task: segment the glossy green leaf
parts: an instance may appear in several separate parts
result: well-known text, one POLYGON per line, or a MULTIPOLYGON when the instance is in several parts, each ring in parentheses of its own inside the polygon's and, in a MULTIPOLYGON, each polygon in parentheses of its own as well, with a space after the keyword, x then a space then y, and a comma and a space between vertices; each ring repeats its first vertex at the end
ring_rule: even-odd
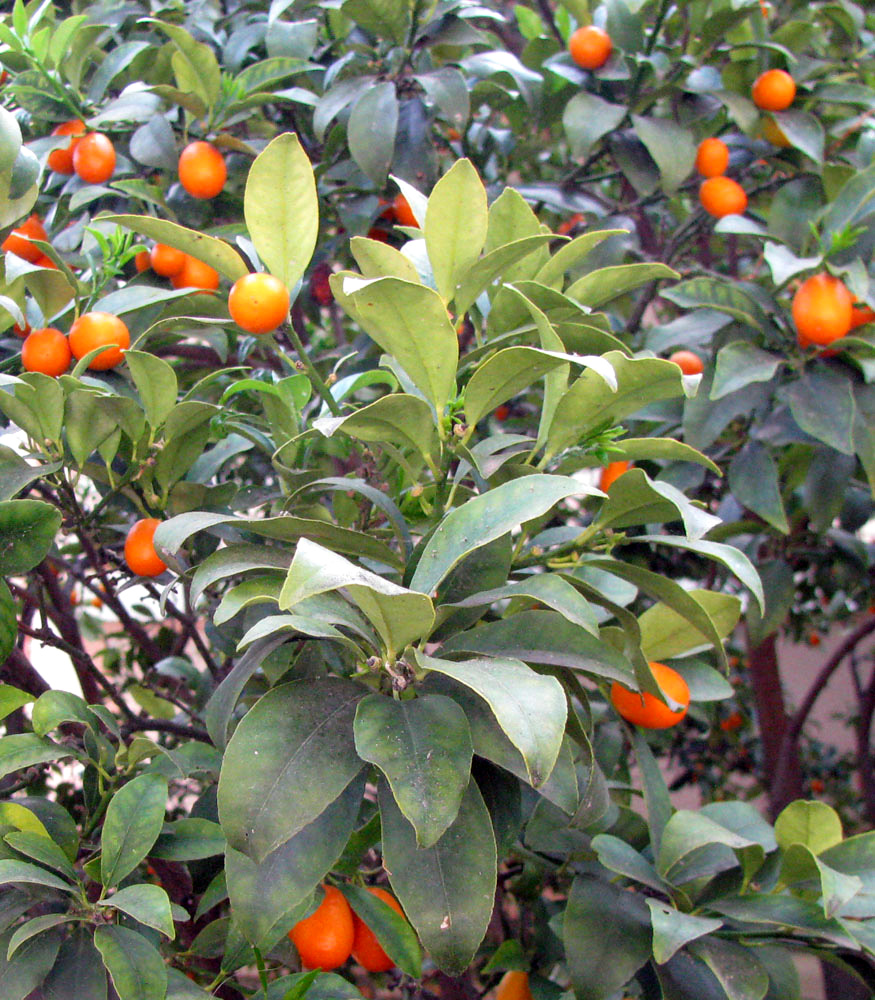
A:
POLYGON ((564 690, 555 678, 536 673, 523 662, 508 658, 485 658, 454 662, 417 653, 417 661, 423 669, 438 672, 468 687, 486 701, 502 729, 524 758, 530 782, 537 787, 549 777, 560 750, 567 712, 564 690))
POLYGON ((430 848, 418 848, 414 829, 399 810, 387 784, 383 782, 378 786, 384 860, 392 888, 426 948, 439 968, 451 975, 458 975, 469 965, 484 936, 493 909, 496 875, 496 847, 489 814, 473 778, 464 796, 457 817, 440 839, 430 848))
MULTIPOLYGON (((710 646, 710 641, 675 610, 661 603, 657 603, 643 613, 639 618, 642 651, 648 659, 658 661, 688 654, 700 648, 710 646)), ((723 638, 727 637, 735 627, 741 615, 741 601, 733 595, 704 590, 692 590, 693 596, 706 610, 718 634, 723 638)))
POLYGON ((627 110, 625 106, 610 103, 585 90, 581 90, 572 97, 565 107, 562 119, 565 131, 570 141, 572 156, 577 159, 586 157, 599 139, 616 129, 625 117, 627 110))
POLYGON ((69 748, 40 737, 32 733, 22 733, 0 738, 0 778, 15 771, 38 764, 52 762, 73 755, 73 751, 69 748))
POLYGON ((11 500, 0 502, 0 563, 4 575, 18 575, 29 572, 48 554, 61 524, 61 512, 50 504, 37 500, 11 500))
MULTIPOLYGON (((0 664, 5 663, 14 648, 18 632, 17 610, 16 604, 6 583, 0 578, 0 664)), ((4 718, 11 712, 33 700, 32 696, 4 683, 0 687, 0 719, 4 718)))
POLYGON ((840 912, 863 888, 863 882, 858 876, 846 874, 833 869, 814 854, 810 848, 800 843, 793 843, 783 851, 781 862, 780 882, 789 885, 814 881, 820 883, 821 899, 824 915, 829 918, 840 912))
MULTIPOLYGON (((25 705, 34 701, 34 695, 16 688, 3 682, 0 686, 0 719, 4 718, 12 712, 25 705)), ((4 589, 11 603, 11 596, 5 583, 0 582, 0 598, 2 598, 4 589)), ((13 640, 17 630, 17 624, 13 618, 16 630, 12 632, 13 640)), ((0 628, 4 627, 0 623, 0 628)), ((6 654, 8 657, 9 650, 6 654)), ((9 649, 11 650, 11 643, 9 649)))
POLYGON ((385 396, 347 415, 338 417, 322 417, 315 420, 312 425, 328 438, 339 431, 359 440, 376 443, 385 442, 396 445, 406 450, 415 450, 427 461, 433 464, 437 446, 436 428, 432 410, 422 398, 408 394, 398 393, 385 396))
POLYGON ((116 792, 108 806, 101 834, 101 882, 107 887, 116 885, 140 863, 154 844, 162 828, 168 792, 166 779, 156 774, 142 774, 129 782, 116 792))
POLYGON ((107 1000, 107 979, 100 955, 94 946, 92 933, 80 925, 62 943, 53 966, 40 987, 45 1000, 68 1000, 73 995, 89 1000, 107 1000))
POLYGON ((396 359, 413 382, 433 405, 438 415, 442 415, 446 403, 454 393, 456 368, 458 359, 458 338, 445 307, 438 293, 424 285, 390 277, 371 280, 348 278, 343 283, 344 294, 348 296, 355 311, 354 317, 377 344, 396 359))
POLYGON ((650 911, 653 937, 653 957, 658 964, 664 964, 680 949, 691 941, 717 930, 724 924, 719 918, 708 918, 682 912, 656 899, 648 898, 646 902, 650 911))
POLYGON ((682 874, 684 865, 691 855, 702 847, 713 845, 722 845, 734 850, 741 850, 755 845, 755 841, 740 835, 699 813, 680 809, 670 818, 664 830, 656 863, 657 871, 669 881, 674 881, 682 874))
POLYGON ((651 437, 653 438, 624 438, 614 443, 617 450, 616 459, 624 459, 632 461, 648 460, 665 461, 684 461, 702 465, 718 475, 722 474, 720 468, 707 456, 683 442, 668 438, 651 437))
POLYGON ((414 283, 419 282, 419 277, 415 267, 405 255, 388 244, 370 238, 355 236, 350 241, 350 250, 362 273, 365 278, 394 277, 414 283))
POLYGON ((79 722, 97 729, 97 720, 83 699, 69 692, 57 690, 50 690, 41 695, 34 705, 32 716, 33 731, 41 737, 64 722, 79 722))
POLYGON ((208 264, 225 277, 235 281, 249 272, 241 255, 224 241, 166 220, 143 215, 110 215, 102 217, 102 221, 113 223, 159 242, 179 249, 208 264))
POLYGON ((682 282, 661 292, 664 297, 684 308, 694 308, 702 306, 726 313, 742 323, 762 332, 769 328, 770 324, 766 314, 759 302, 736 283, 707 277, 697 277, 682 282))
POLYGON ((374 934, 382 947, 402 971, 415 978, 422 978, 422 956, 420 947, 415 933, 406 919, 398 914, 385 902, 373 893, 353 884, 342 885, 341 890, 354 911, 374 934))
POLYGON ((172 940, 175 936, 170 901, 165 890, 159 886, 150 884, 138 884, 124 887, 98 904, 104 907, 111 907, 126 914, 143 925, 153 928, 172 940))
POLYGON ((780 489, 778 466, 765 446, 757 441, 749 441, 733 456, 729 469, 729 486, 739 504, 757 514, 783 534, 788 534, 789 526, 780 489))
POLYGON ((784 111, 771 114, 780 130, 792 146, 804 153, 817 164, 822 164, 824 155, 825 135, 823 126, 818 118, 811 114, 797 109, 789 109, 784 111))
POLYGON ((566 295, 593 309, 599 308, 619 296, 653 281, 680 278, 679 273, 661 263, 644 263, 604 267, 591 272, 574 282, 566 291, 566 295))
POLYGON ((418 847, 432 847, 456 817, 464 792, 468 785, 473 751, 470 732, 464 711, 451 699, 440 695, 425 695, 405 702, 379 695, 372 695, 359 702, 354 727, 356 751, 361 758, 378 766, 388 781, 398 807, 415 829, 418 847))
POLYGON ((271 690, 245 715, 231 738, 225 754, 218 789, 219 818, 230 845, 259 863, 319 816, 349 784, 363 765, 354 750, 353 721, 358 702, 369 690, 362 685, 337 677, 289 682, 271 690))
POLYGON ((775 835, 779 845, 785 850, 794 844, 801 844, 809 848, 815 856, 841 842, 843 834, 840 816, 824 802, 799 800, 788 805, 775 821, 775 835))
POLYGON ((135 931, 116 925, 103 925, 94 931, 94 943, 102 958, 120 1000, 155 1000, 165 996, 167 985, 167 971, 162 956, 144 936, 135 931))
POLYGON ((636 134, 647 149, 659 169, 663 189, 671 195, 689 175, 693 169, 696 157, 696 145, 693 133, 687 129, 666 118, 655 119, 637 115, 632 115, 633 126, 636 134))
MULTIPOLYGON (((77 881, 77 875, 70 861, 61 848, 49 837, 47 832, 37 832, 33 830, 24 828, 6 834, 4 838, 7 844, 20 853, 64 875, 72 881, 77 881)), ((0 823, 8 818, 0 814, 0 823)))
POLYGON ((575 995, 580 1000, 605 1000, 620 990, 651 955, 651 939, 649 913, 643 900, 637 893, 628 893, 610 883, 586 876, 576 878, 572 886, 563 918, 563 934, 567 963, 575 995))
POLYGON ((454 298, 455 311, 460 315, 468 311, 482 292, 486 290, 499 275, 511 272, 515 264, 525 265, 526 258, 533 256, 536 252, 547 245, 552 238, 550 234, 538 233, 494 247, 477 261, 460 277, 454 298))
POLYGON ((76 892, 74 887, 68 882, 39 866, 24 862, 4 859, 0 861, 0 885, 19 884, 31 884, 58 890, 68 894, 76 892))
POLYGON ((128 350, 125 354, 125 358, 146 413, 150 425, 154 428, 160 427, 176 405, 178 389, 176 374, 171 366, 164 360, 148 353, 128 350))
POLYGON ((753 382, 769 382, 783 362, 781 357, 765 351, 746 341, 735 341, 722 348, 717 355, 716 369, 711 389, 710 397, 716 400, 740 389, 753 382))
POLYGON ((850 455, 854 453, 854 437, 853 430, 857 409, 850 381, 845 375, 831 370, 819 370, 811 372, 805 372, 800 379, 785 387, 784 392, 794 418, 801 429, 841 453, 850 455), (822 404, 823 399, 829 399, 830 405, 826 409, 822 404))
POLYGON ((292 926, 301 905, 307 906, 311 895, 325 875, 336 863, 352 834, 361 803, 363 788, 361 779, 351 782, 321 814, 258 862, 231 847, 226 851, 225 864, 228 892, 236 921, 247 940, 260 949, 269 947, 292 926))
POLYGON ((437 290, 446 302, 451 299, 458 284, 478 259, 486 241, 487 227, 487 200, 485 188, 470 160, 461 159, 438 181, 429 197, 425 223, 425 238, 428 255, 434 273, 437 290))
POLYGON ((688 537, 696 541, 720 523, 720 519, 695 505, 679 490, 666 481, 652 480, 642 469, 629 469, 610 486, 608 499, 603 502, 595 523, 600 528, 610 528, 618 529, 637 525, 682 520, 688 537))
POLYGON ((763 1000, 769 990, 769 975, 758 959, 759 949, 753 950, 734 941, 715 937, 709 937, 695 942, 689 951, 707 965, 725 992, 727 1000, 763 1000))
POLYGON ((399 118, 399 106, 394 82, 386 81, 362 88, 352 107, 347 127, 347 142, 352 158, 365 175, 379 187, 385 186, 388 171, 392 163, 399 118))
POLYGON ((225 838, 220 826, 216 823, 203 817, 189 816, 164 825, 163 829, 150 852, 150 856, 167 860, 182 861, 200 860, 224 853, 226 846, 225 838))
POLYGON ((351 19, 377 39, 388 39, 400 45, 405 42, 410 20, 411 8, 402 0, 346 0, 342 8, 343 14, 351 19))
POLYGON ((31 995, 45 978, 55 963, 61 941, 60 933, 52 930, 32 938, 17 951, 10 962, 6 959, 10 939, 14 933, 14 928, 10 928, 0 936, 0 997, 4 1000, 22 1000, 31 995))

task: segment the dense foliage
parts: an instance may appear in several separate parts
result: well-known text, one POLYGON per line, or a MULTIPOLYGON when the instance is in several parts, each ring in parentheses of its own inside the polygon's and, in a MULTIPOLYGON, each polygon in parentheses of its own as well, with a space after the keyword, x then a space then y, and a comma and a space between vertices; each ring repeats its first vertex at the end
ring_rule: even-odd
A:
MULTIPOLYGON (((21 4, 0 19, 0 222, 4 229, 0 308, 0 410, 11 434, 0 447, 0 781, 0 1000, 76 995, 127 1000, 220 996, 354 998, 377 989, 473 997, 516 970, 535 997, 788 1000, 800 994, 792 953, 806 950, 875 985, 875 833, 844 838, 840 817, 823 802, 806 802, 797 746, 818 691, 873 630, 871 552, 856 534, 871 513, 874 477, 870 261, 875 238, 871 63, 873 15, 851 3, 643 2, 518 6, 366 0, 329 4, 21 4), (770 791, 774 827, 749 802, 715 801, 696 811, 674 809, 657 758, 671 740, 685 761, 710 729, 730 740, 749 704, 730 682, 725 640, 746 640, 732 680, 751 681, 764 747, 749 767, 770 791), (359 951, 341 973, 304 971, 287 934, 322 903, 338 889, 398 970, 368 973, 359 951), (847 637, 791 720, 781 694, 774 638, 848 621, 847 637), (50 689, 37 669, 41 642, 69 656, 84 697, 50 689), (663 737, 620 718, 618 686, 649 697, 646 721, 676 724, 663 737), (790 103, 756 83, 770 67, 792 73, 790 103), (567 40, 592 19, 604 30, 592 50, 567 40), (713 167, 696 150, 718 134, 725 145, 713 167), (404 913, 364 890, 388 882, 404 913), (656 681, 664 661, 683 679, 670 691, 656 681), (629 463, 611 484, 595 471, 610 462, 629 463)), ((866 807, 846 809, 853 821, 875 818, 870 742, 875 682, 859 675, 858 760, 866 807)))

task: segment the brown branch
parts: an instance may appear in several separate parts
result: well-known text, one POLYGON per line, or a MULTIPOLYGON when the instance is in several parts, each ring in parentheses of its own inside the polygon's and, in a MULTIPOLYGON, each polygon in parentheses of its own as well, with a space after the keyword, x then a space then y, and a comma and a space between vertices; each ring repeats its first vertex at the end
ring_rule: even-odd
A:
POLYGON ((22 649, 16 647, 0 667, 0 679, 37 697, 51 688, 32 665, 22 649))
POLYGON ((208 744, 212 743, 207 732, 199 728, 166 720, 152 719, 133 719, 123 724, 121 728, 124 737, 132 733, 148 731, 164 732, 197 740, 208 744))
POLYGON ((872 766, 870 748, 872 723, 875 710, 875 670, 874 668, 869 683, 859 700, 859 715, 857 725, 857 767, 864 799, 866 815, 870 823, 875 823, 875 770, 872 766))

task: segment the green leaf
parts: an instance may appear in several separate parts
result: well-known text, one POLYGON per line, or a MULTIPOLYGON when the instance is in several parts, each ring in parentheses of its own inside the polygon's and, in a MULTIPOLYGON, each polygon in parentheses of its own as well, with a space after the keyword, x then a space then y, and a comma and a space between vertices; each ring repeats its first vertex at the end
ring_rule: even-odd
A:
POLYGON ((46 692, 37 699, 32 712, 32 723, 34 732, 39 736, 43 736, 64 722, 78 722, 91 727, 96 731, 98 727, 97 720, 82 698, 69 692, 57 690, 51 690, 46 692))
POLYGON ((24 733, 0 738, 0 777, 4 777, 9 773, 38 764, 52 762, 74 755, 72 750, 31 733, 24 733))
POLYGON ((444 833, 455 818, 469 781, 473 751, 470 732, 464 711, 451 699, 440 695, 426 695, 405 702, 375 694, 362 700, 357 709, 354 726, 356 751, 362 759, 378 766, 388 780, 398 807, 415 829, 418 847, 431 847, 444 833))
POLYGON ((162 426, 167 417, 176 405, 178 386, 176 375, 172 367, 164 360, 152 354, 133 350, 125 351, 125 358, 141 400, 151 427, 156 428, 162 426))
POLYGON ((649 358, 630 358, 619 351, 611 351, 603 356, 615 369, 618 387, 616 391, 595 371, 586 371, 568 389, 559 402, 551 424, 545 453, 548 459, 566 448, 573 446, 601 426, 619 424, 626 417, 651 404, 667 399, 682 398, 686 392, 682 374, 678 366, 668 360, 649 358))
POLYGON ((765 521, 784 534, 788 534, 789 526, 780 490, 778 467, 765 446, 756 441, 749 441, 733 456, 729 469, 729 486, 738 503, 762 517, 765 521))
POLYGON ((17 950, 29 940, 61 924, 77 919, 75 915, 64 913, 52 913, 39 916, 18 925, 9 941, 7 951, 7 960, 11 960, 17 950))
POLYGON ((353 309, 353 316, 380 347, 395 358, 413 382, 423 393, 441 418, 447 402, 455 392, 455 377, 458 358, 458 338, 446 309, 438 293, 421 284, 390 277, 375 279, 346 278, 343 282, 343 294, 348 297, 353 309))
POLYGON ((859 876, 842 873, 823 862, 806 846, 800 843, 794 843, 784 850, 781 861, 780 882, 791 885, 802 882, 819 881, 821 890, 821 900, 824 914, 828 919, 839 913, 863 888, 863 883, 859 876))
POLYGON ((381 781, 378 792, 385 868, 390 874, 390 883, 404 910, 438 967, 451 975, 458 975, 469 965, 483 938, 493 909, 496 877, 496 847, 489 814, 475 782, 471 779, 456 818, 444 834, 431 848, 418 848, 414 829, 399 810, 387 784, 381 781))
POLYGON ((22 1000, 33 993, 51 970, 58 954, 61 940, 60 934, 56 931, 50 931, 32 938, 16 952, 11 961, 6 960, 8 945, 14 933, 13 927, 0 936, 0 995, 3 1000, 22 1000))
MULTIPOLYGON (((0 683, 0 719, 4 718, 17 709, 34 701, 34 696, 28 692, 22 691, 6 683, 0 683)), ((8 587, 0 581, 0 597, 3 597, 3 589, 9 595, 8 587)), ((10 654, 7 650, 6 657, 10 654)))
POLYGON ((103 925, 94 931, 94 943, 110 976, 119 1000, 153 1000, 164 997, 167 987, 167 970, 160 954, 143 935, 124 927, 113 925, 103 925))
POLYGON ((112 223, 183 251, 211 266, 226 278, 235 281, 249 272, 241 255, 224 241, 169 221, 148 216, 130 215, 109 215, 101 217, 101 221, 112 223))
POLYGON ((365 889, 352 884, 341 885, 341 890, 355 912, 375 935, 378 941, 389 956, 402 971, 415 978, 422 978, 422 956, 420 947, 415 933, 405 918, 396 913, 394 909, 373 893, 365 889))
POLYGON ((115 793, 108 807, 101 834, 101 882, 107 887, 116 885, 145 858, 161 831, 168 791, 166 779, 156 774, 142 774, 125 785, 115 793))
POLYGON ((822 164, 824 156, 825 133, 822 125, 817 117, 803 111, 793 109, 771 114, 780 129, 792 146, 805 154, 818 164, 822 164))
POLYGON ((495 247, 474 263, 460 279, 453 299, 457 315, 461 315, 468 311, 480 294, 488 288, 498 276, 513 269, 515 264, 525 268, 527 258, 534 255, 536 251, 546 246, 553 237, 547 233, 539 233, 495 247))
POLYGON ((366 176, 380 188, 385 186, 387 175, 392 162, 399 117, 399 107, 394 82, 381 82, 362 89, 352 108, 347 126, 347 140, 350 153, 355 162, 366 176))
POLYGON ((562 119, 565 131, 571 144, 571 154, 576 159, 585 158, 599 139, 616 129, 625 118, 627 110, 625 106, 612 104, 582 89, 572 97, 565 106, 562 119))
POLYGON ((687 178, 694 167, 696 156, 696 146, 692 132, 664 117, 655 119, 632 115, 632 120, 635 133, 647 149, 659 169, 663 189, 671 195, 687 178))
POLYGON ((653 957, 658 964, 664 964, 682 947, 694 940, 719 929, 724 923, 718 918, 708 918, 682 912, 656 899, 647 898, 646 902, 650 911, 653 936, 653 957))
POLYGON ((697 540, 720 523, 720 519, 695 505, 682 493, 669 483, 661 480, 653 480, 641 469, 628 469, 609 489, 608 499, 604 501, 595 522, 596 527, 603 529, 609 527, 616 529, 644 524, 682 520, 688 537, 692 540, 697 540))
POLYGON ((816 856, 840 843, 843 835, 841 821, 837 813, 825 803, 817 801, 805 801, 799 800, 786 807, 775 821, 775 835, 779 846, 786 850, 794 844, 804 845, 816 856))
POLYGON ((411 10, 409 5, 403 0, 346 0, 342 7, 342 12, 376 39, 388 39, 399 45, 405 42, 409 26, 411 10))
POLYGON ((762 949, 753 949, 730 940, 720 938, 710 937, 704 940, 695 941, 690 953, 705 962, 718 981, 725 992, 727 1000, 762 1000, 767 994, 770 984, 769 975, 757 957, 762 949))
POLYGON ((358 702, 369 690, 362 685, 339 678, 325 678, 287 683, 271 690, 244 716, 227 746, 218 787, 219 817, 230 846, 259 862, 317 818, 350 783, 363 765, 354 750, 353 721, 358 702))
POLYGON ((279 599, 281 610, 288 610, 309 597, 342 588, 372 623, 386 645, 387 652, 392 659, 410 643, 428 634, 434 623, 434 610, 431 600, 427 595, 408 590, 352 563, 341 556, 303 537, 299 542, 279 599))
POLYGON ((435 423, 431 407, 419 397, 403 393, 392 393, 347 415, 338 417, 321 417, 313 421, 313 426, 328 438, 340 431, 356 439, 376 443, 390 443, 407 450, 414 450, 433 466, 437 443, 435 423))
POLYGON ((468 629, 449 638, 441 648, 442 653, 472 652, 495 656, 511 657, 545 665, 564 666, 610 680, 617 680, 627 685, 631 682, 632 667, 626 656, 609 644, 565 618, 564 614, 550 611, 533 610, 519 612, 499 621, 490 622, 475 629, 468 629))
POLYGON ((709 398, 717 400, 754 382, 768 382, 773 378, 777 370, 784 362, 783 358, 765 351, 746 341, 734 341, 721 348, 717 354, 716 369, 709 398))
POLYGON ((29 572, 48 554, 61 524, 61 512, 50 504, 36 500, 11 500, 0 502, 0 564, 4 575, 15 576, 29 572))
POLYGON ((226 846, 224 835, 218 824, 203 817, 189 816, 165 825, 150 852, 151 857, 177 861, 187 861, 204 859, 224 853, 226 846))
POLYGON ((202 99, 207 109, 211 109, 219 99, 221 88, 221 70, 212 49, 204 43, 196 41, 185 29, 180 26, 155 19, 147 19, 170 37, 176 49, 171 58, 171 62, 179 89, 184 93, 194 94, 202 99))
MULTIPOLYGON (((22 829, 6 834, 4 840, 14 849, 41 864, 60 872, 73 881, 77 881, 77 875, 70 861, 62 849, 49 837, 43 826, 43 834, 29 829, 22 829)), ((7 818, 0 815, 0 822, 7 818)))
POLYGON ((353 780, 320 815, 257 863, 239 851, 228 848, 225 859, 227 885, 235 920, 248 941, 260 949, 270 948, 296 922, 301 905, 308 906, 311 895, 325 875, 336 863, 353 832, 363 794, 363 780, 353 780))
POLYGON ((740 835, 699 813, 680 809, 669 820, 664 830, 656 863, 660 875, 672 883, 683 877, 685 864, 693 853, 706 846, 722 845, 738 851, 755 845, 755 841, 740 835))
POLYGON ((425 237, 427 252, 434 273, 437 290, 446 302, 452 298, 457 286, 478 259, 486 241, 488 216, 486 191, 475 168, 467 158, 457 161, 449 171, 438 181, 429 197, 425 223, 425 237))
POLYGON ((67 441, 74 459, 79 468, 83 468, 95 450, 116 431, 117 423, 113 415, 106 405, 107 397, 87 390, 75 390, 67 397, 66 412, 67 441))
POLYGON ((788 401, 792 415, 802 430, 840 452, 849 455, 854 454, 854 439, 853 430, 857 409, 850 380, 846 376, 833 371, 823 370, 803 373, 802 377, 784 388, 783 394, 788 401), (827 399, 831 402, 826 409, 821 402, 827 399))
POLYGON ((244 198, 244 212, 247 228, 260 257, 269 271, 283 282, 290 291, 294 289, 309 264, 316 242, 319 225, 318 203, 312 166, 296 135, 292 133, 283 133, 271 141, 255 160, 249 171, 244 198))
POLYGON ((649 830, 654 852, 658 855, 667 825, 674 812, 665 779, 643 733, 636 726, 633 736, 635 755, 643 780, 643 792, 649 830))
POLYGON ((419 282, 418 273, 408 257, 388 244, 361 236, 355 236, 350 241, 350 250, 364 277, 368 278, 393 277, 415 283, 419 282))
POLYGON ((563 919, 563 933, 567 964, 575 995, 580 1000, 606 1000, 622 988, 651 956, 650 920, 646 905, 638 894, 626 892, 610 883, 587 876, 574 879, 563 919))
POLYGON ((661 894, 668 894, 668 888, 649 861, 629 844, 619 838, 609 834, 600 834, 592 839, 592 847, 596 851, 600 864, 612 871, 654 889, 661 894))
POLYGON ((469 688, 486 701, 503 731, 523 756, 531 784, 536 787, 546 781, 553 769, 561 746, 567 714, 567 705, 561 684, 554 677, 538 674, 521 661, 507 658, 486 658, 453 662, 418 653, 416 659, 422 669, 434 671, 449 677, 469 688))
POLYGON ((737 283, 705 277, 698 277, 680 283, 667 290, 662 290, 661 295, 681 307, 692 308, 703 306, 728 314, 742 323, 762 332, 770 328, 770 323, 762 306, 737 283))
POLYGON ((175 937, 170 901, 165 890, 157 885, 147 884, 138 884, 124 887, 109 897, 100 901, 97 905, 105 907, 112 907, 126 914, 143 925, 154 928, 169 939, 175 937))
POLYGON ((709 458, 701 452, 682 442, 669 438, 624 438, 613 443, 613 447, 617 448, 616 459, 624 459, 632 461, 649 460, 660 460, 692 462, 703 466, 719 475, 723 475, 721 469, 709 458))
POLYGON ((448 514, 426 544, 411 582, 412 589, 429 594, 454 566, 469 552, 509 532, 523 521, 539 517, 561 500, 573 495, 587 494, 595 491, 568 477, 545 475, 531 475, 510 481, 468 501, 448 514))
MULTIPOLYGON (((641 649, 647 659, 659 661, 688 654, 710 645, 710 641, 677 612, 664 604, 657 603, 643 613, 638 619, 641 632, 641 649)), ((700 605, 704 607, 721 638, 728 636, 736 626, 741 612, 741 601, 733 595, 703 590, 691 590, 692 594, 700 605)))
POLYGON ((67 893, 75 893, 75 887, 39 866, 24 862, 9 860, 0 860, 0 885, 17 884, 30 884, 43 886, 67 893))
POLYGON ((666 279, 680 279, 679 273, 661 263, 640 263, 605 267, 592 271, 576 281, 564 292, 567 296, 595 310, 623 294, 650 282, 666 279))
POLYGON ((107 992, 106 974, 99 954, 94 946, 92 933, 81 926, 74 929, 62 944, 50 972, 42 984, 41 991, 46 1000, 69 1000, 73 995, 89 1000, 106 1000, 107 992))

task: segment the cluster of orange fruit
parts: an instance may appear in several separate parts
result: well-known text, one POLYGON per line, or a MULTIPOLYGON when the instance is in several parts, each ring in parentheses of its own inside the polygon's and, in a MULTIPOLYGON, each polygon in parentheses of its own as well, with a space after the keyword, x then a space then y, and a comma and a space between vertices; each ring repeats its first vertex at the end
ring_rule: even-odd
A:
MULTIPOLYGON (((351 957, 368 972, 383 972, 392 969, 395 963, 386 953, 369 927, 351 908, 340 890, 334 886, 323 885, 325 896, 317 909, 308 917, 298 922, 288 934, 295 946, 305 969, 329 971, 338 968, 351 957)), ((390 906, 400 917, 404 915, 399 903, 388 891, 378 887, 369 887, 368 891, 390 906)))
POLYGON ((51 136, 58 137, 71 136, 67 146, 56 149, 49 154, 47 163, 50 169, 59 174, 71 175, 75 173, 88 184, 104 183, 111 177, 115 169, 116 161, 116 152, 112 142, 104 133, 88 131, 84 122, 79 119, 73 119, 59 125, 51 132, 51 136))
POLYGON ((88 367, 93 370, 104 371, 117 366, 123 359, 123 351, 130 346, 130 337, 127 325, 118 317, 102 311, 92 311, 82 315, 73 323, 67 337, 57 328, 47 327, 30 331, 26 336, 22 348, 22 364, 25 370, 55 377, 65 374, 74 356, 78 361, 97 348, 108 348, 90 360, 88 367))
MULTIPOLYGON (((742 214, 747 208, 747 194, 738 182, 724 175, 729 165, 729 149, 721 139, 711 137, 702 141, 698 147, 695 165, 697 171, 705 179, 699 189, 699 199, 702 206, 712 217, 719 218, 733 214, 742 214)), ((760 110, 774 112, 786 110, 792 104, 796 94, 796 83, 785 70, 771 69, 761 74, 754 83, 751 92, 753 101, 760 110)), ((777 145, 787 145, 786 138, 772 119, 767 119, 765 128, 767 137, 777 145)))
MULTIPOLYGON (((379 203, 381 208, 378 220, 384 220, 391 225, 401 225, 419 229, 419 224, 406 198, 402 193, 398 193, 391 202, 380 197, 379 203)), ((367 233, 368 238, 383 242, 388 242, 389 233, 378 225, 374 225, 367 233)))
POLYGON ((141 273, 151 268, 157 275, 168 278, 175 289, 195 288, 205 292, 213 291, 219 288, 220 277, 216 270, 201 260, 178 249, 161 243, 156 243, 151 250, 140 251, 135 257, 134 261, 137 271, 141 273))

